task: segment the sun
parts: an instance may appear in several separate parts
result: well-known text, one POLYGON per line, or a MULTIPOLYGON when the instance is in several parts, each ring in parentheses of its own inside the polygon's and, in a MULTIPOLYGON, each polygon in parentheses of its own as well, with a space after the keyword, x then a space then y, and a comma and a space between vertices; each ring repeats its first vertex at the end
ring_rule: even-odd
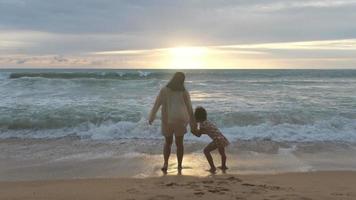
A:
POLYGON ((208 52, 208 49, 204 47, 175 47, 169 49, 169 53, 170 59, 169 67, 174 68, 186 68, 191 69, 202 68, 206 64, 206 60, 208 52))

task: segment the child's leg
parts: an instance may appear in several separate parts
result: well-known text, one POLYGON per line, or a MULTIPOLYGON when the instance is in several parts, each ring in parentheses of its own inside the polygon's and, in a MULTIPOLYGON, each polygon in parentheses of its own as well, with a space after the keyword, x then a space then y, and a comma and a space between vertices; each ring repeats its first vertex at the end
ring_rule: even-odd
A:
POLYGON ((222 166, 221 164, 221 169, 227 169, 226 164, 226 159, 225 148, 223 147, 219 147, 218 149, 221 156, 221 162, 222 166))
POLYGON ((215 172, 216 170, 216 168, 214 164, 213 159, 210 153, 212 151, 216 149, 217 147, 215 143, 213 142, 211 142, 211 143, 207 145, 204 149, 204 153, 208 161, 211 168, 210 171, 215 172))

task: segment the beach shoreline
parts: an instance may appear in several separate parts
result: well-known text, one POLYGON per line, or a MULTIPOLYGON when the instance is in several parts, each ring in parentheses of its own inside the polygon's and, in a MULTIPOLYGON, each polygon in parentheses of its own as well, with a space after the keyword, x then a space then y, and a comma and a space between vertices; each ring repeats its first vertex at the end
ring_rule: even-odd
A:
POLYGON ((55 200, 64 199, 115 199, 132 200, 149 199, 153 200, 178 199, 264 199, 302 199, 306 200, 311 199, 356 199, 356 171, 319 171, 315 172, 283 173, 272 175, 236 175, 230 174, 206 176, 207 177, 181 176, 174 175, 146 178, 111 178, 89 179, 55 180, 25 181, 0 182, 0 199, 51 199, 55 200))
MULTIPOLYGON (((86 178, 141 178, 158 177, 162 175, 161 168, 163 159, 161 149, 156 147, 163 146, 163 140, 125 140, 107 141, 77 140, 68 138, 49 140, 25 140, 13 139, 0 141, 0 181, 18 181, 71 179, 86 178)), ((271 174, 294 172, 325 171, 333 171, 337 170, 344 171, 354 170, 356 166, 356 152, 353 144, 337 143, 300 143, 290 144, 271 141, 240 141, 232 143, 227 150, 229 173, 238 175, 271 174)), ((183 162, 183 175, 206 177, 210 173, 206 171, 209 166, 202 151, 206 143, 186 141, 185 146, 185 154, 183 162)), ((175 147, 173 147, 168 169, 168 175, 177 175, 177 162, 175 154, 175 147)), ((220 166, 220 159, 217 152, 212 152, 216 166, 220 166)))

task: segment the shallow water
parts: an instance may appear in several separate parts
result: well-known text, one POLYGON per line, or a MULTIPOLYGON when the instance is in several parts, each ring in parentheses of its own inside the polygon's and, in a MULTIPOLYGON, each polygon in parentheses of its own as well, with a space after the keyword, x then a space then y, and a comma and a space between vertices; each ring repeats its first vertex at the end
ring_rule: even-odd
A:
MULTIPOLYGON (((62 139, 28 139, 24 140, 18 139, 8 139, 0 141, 0 181, 30 180, 63 179, 111 177, 131 177, 142 178, 156 176, 164 176, 160 170, 163 160, 162 152, 163 140, 154 140, 128 139, 108 141, 86 140, 64 138, 62 139)), ((271 141, 237 141, 227 148, 227 164, 229 168, 225 173, 230 174, 273 174, 287 172, 299 172, 329 170, 356 170, 356 149, 354 144, 330 143, 319 142, 307 143, 279 143, 271 141)), ((194 142, 186 141, 185 146, 185 152, 182 175, 204 176, 212 175, 206 171, 209 167, 202 150, 206 144, 205 142, 194 142)), ((179 175, 176 166, 175 148, 173 145, 169 168, 168 175, 179 175)), ((215 151, 213 155, 216 166, 220 166, 220 157, 215 151)), ((223 174, 219 170, 216 174, 223 174)))

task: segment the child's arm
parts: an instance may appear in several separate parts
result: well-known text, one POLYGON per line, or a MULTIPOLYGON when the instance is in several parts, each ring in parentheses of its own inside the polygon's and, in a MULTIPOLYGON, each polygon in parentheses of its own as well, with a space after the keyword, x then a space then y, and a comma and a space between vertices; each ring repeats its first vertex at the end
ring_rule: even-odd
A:
POLYGON ((188 92, 186 91, 185 91, 183 96, 185 103, 190 119, 190 127, 193 131, 193 129, 197 129, 197 123, 196 123, 193 110, 190 96, 188 92))
POLYGON ((195 129, 191 130, 192 134, 198 137, 200 137, 202 134, 200 130, 198 129, 195 129))

